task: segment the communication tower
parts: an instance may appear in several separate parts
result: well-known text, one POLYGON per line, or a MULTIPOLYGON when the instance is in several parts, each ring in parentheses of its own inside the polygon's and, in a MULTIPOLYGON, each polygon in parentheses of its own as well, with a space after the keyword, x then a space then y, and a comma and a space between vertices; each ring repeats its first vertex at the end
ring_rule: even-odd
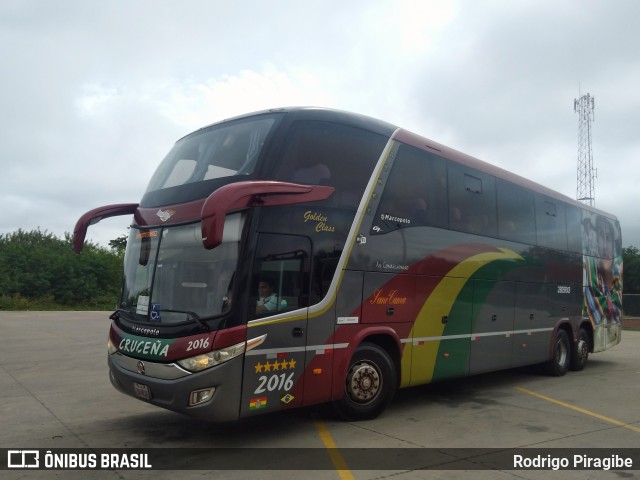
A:
POLYGON ((594 119, 594 97, 587 93, 578 99, 574 99, 574 111, 578 114, 579 118, 578 150, 577 169, 577 190, 576 199, 591 206, 595 206, 595 179, 597 172, 593 167, 593 157, 591 135, 591 125, 594 119))

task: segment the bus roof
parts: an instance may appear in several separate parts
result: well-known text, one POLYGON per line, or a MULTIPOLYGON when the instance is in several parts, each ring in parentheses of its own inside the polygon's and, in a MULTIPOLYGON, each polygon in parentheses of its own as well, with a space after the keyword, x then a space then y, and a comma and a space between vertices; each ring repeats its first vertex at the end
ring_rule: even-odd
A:
POLYGON ((615 219, 613 215, 577 201, 563 194, 497 166, 451 148, 405 129, 375 118, 360 114, 334 109, 318 107, 285 107, 253 112, 221 120, 201 128, 191 133, 187 136, 218 125, 260 115, 271 115, 280 113, 288 117, 288 121, 305 120, 328 121, 336 123, 342 123, 391 137, 396 140, 423 150, 437 154, 452 161, 483 172, 547 196, 584 209, 615 219))
POLYGON ((439 155, 450 160, 465 166, 475 169, 493 176, 521 186, 533 191, 564 202, 617 220, 617 218, 613 215, 577 201, 563 194, 528 179, 485 161, 476 158, 404 129, 399 129, 394 138, 401 142, 439 155))
POLYGON ((319 107, 287 107, 285 108, 276 108, 249 113, 224 119, 205 126, 185 136, 188 136, 194 133, 222 124, 261 115, 286 114, 290 121, 299 120, 305 120, 328 121, 336 123, 343 123, 352 126, 361 128, 385 135, 391 136, 398 127, 387 122, 375 118, 360 114, 334 109, 319 107))

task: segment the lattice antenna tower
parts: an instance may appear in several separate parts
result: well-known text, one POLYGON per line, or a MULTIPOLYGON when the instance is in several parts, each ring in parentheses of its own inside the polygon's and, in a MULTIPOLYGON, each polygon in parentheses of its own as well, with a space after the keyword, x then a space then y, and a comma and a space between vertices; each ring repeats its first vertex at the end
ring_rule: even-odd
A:
POLYGON ((591 133, 594 119, 594 97, 587 93, 578 99, 574 99, 574 111, 578 114, 579 118, 578 150, 577 169, 577 186, 576 199, 591 206, 595 206, 595 178, 597 175, 597 171, 593 166, 593 157, 591 133))

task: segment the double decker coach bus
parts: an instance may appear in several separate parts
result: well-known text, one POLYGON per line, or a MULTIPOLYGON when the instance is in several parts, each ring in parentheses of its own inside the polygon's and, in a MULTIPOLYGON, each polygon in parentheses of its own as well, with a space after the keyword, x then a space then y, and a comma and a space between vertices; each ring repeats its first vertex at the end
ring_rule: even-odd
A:
POLYGON ((296 108, 267 111, 234 118, 198 130, 179 140, 157 168, 140 203, 111 205, 91 210, 78 220, 74 234, 74 250, 81 251, 88 226, 108 216, 133 215, 125 256, 122 294, 109 331, 108 356, 111 383, 120 391, 161 407, 218 422, 331 401, 345 419, 372 419, 387 406, 398 388, 532 364, 544 364, 553 376, 584 368, 590 354, 616 345, 621 339, 622 258, 620 229, 617 219, 506 171, 389 124, 363 116, 324 109, 296 108))

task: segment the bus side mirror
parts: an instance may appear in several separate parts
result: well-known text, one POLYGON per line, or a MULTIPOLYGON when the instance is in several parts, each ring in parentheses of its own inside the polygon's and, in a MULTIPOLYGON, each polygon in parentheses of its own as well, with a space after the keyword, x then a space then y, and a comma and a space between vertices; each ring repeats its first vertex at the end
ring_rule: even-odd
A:
POLYGON ((116 204, 99 207, 91 210, 82 215, 74 227, 73 242, 73 249, 75 253, 80 253, 83 248, 86 235, 89 226, 97 223, 105 218, 130 214, 133 214, 139 205, 131 203, 129 204, 116 204))
POLYGON ((206 199, 201 211, 201 224, 203 244, 206 249, 212 249, 222 243, 225 218, 226 214, 233 211, 256 206, 269 206, 293 204, 324 200, 334 193, 334 187, 315 185, 304 185, 286 182, 272 181, 243 181, 225 185, 214 192, 206 199))

